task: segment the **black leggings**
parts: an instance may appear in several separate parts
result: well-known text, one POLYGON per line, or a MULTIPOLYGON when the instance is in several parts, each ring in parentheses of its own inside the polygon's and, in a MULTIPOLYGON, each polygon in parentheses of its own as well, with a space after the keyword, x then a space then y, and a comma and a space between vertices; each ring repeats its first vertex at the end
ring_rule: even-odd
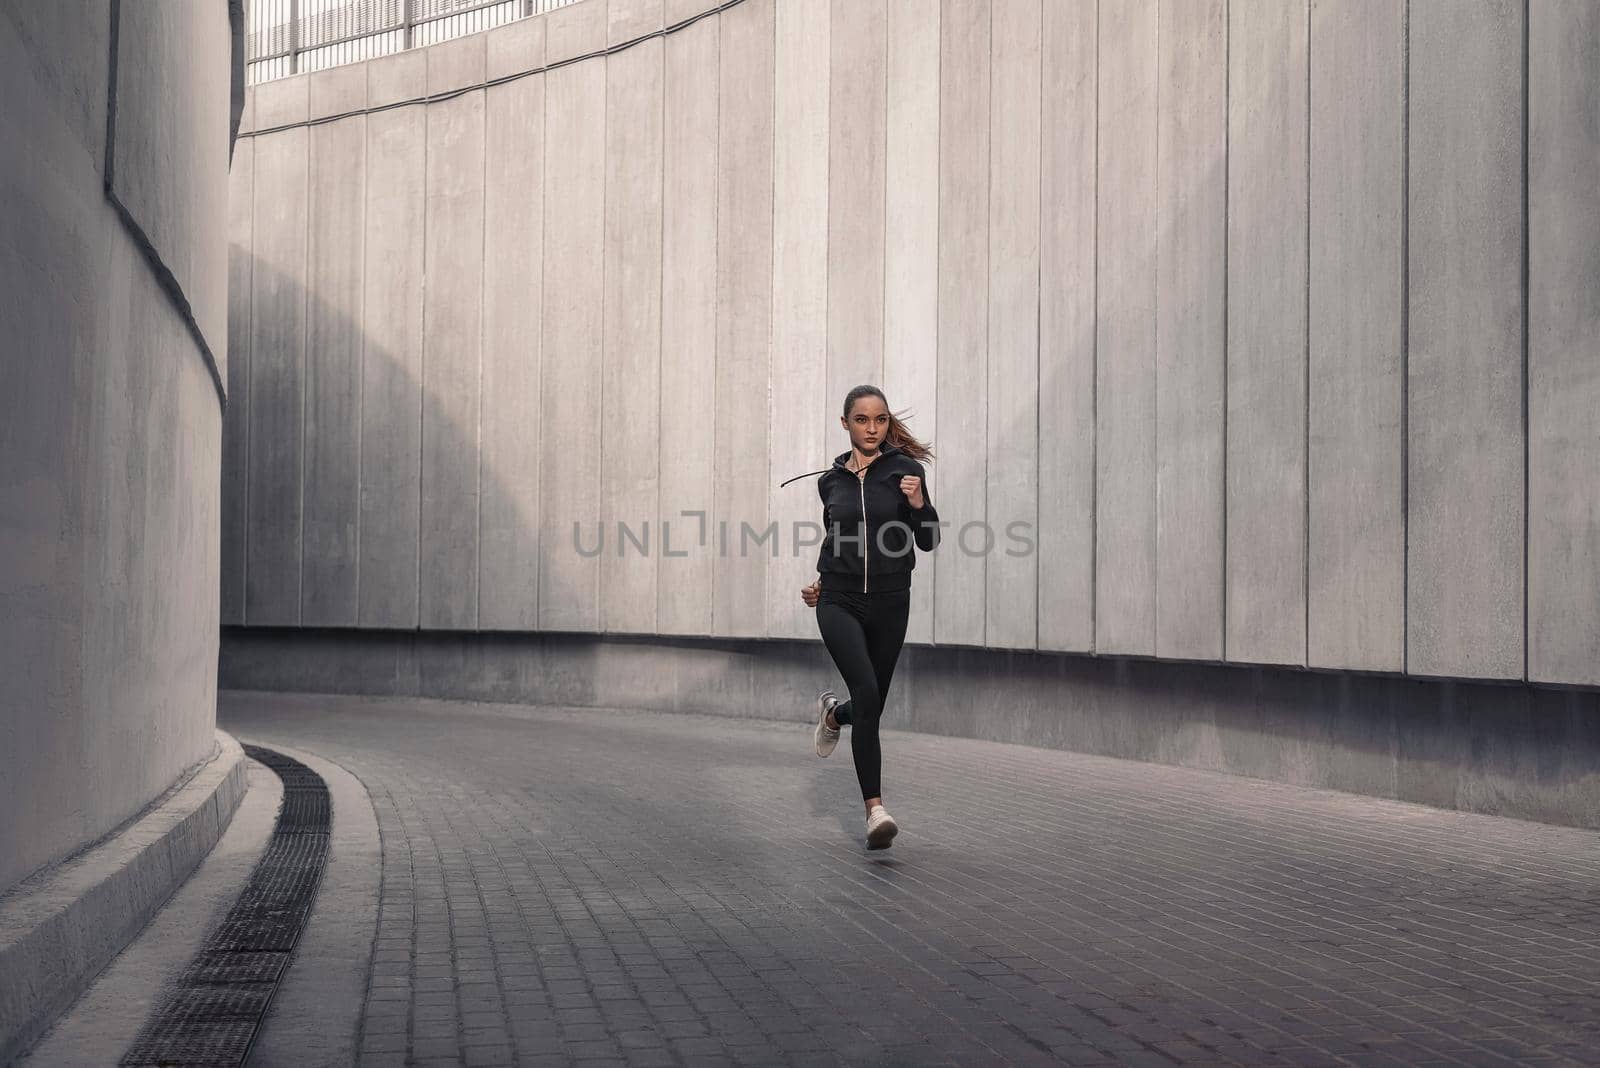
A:
POLYGON ((863 799, 880 797, 881 752, 878 725, 907 627, 911 590, 898 591, 865 593, 851 591, 821 590, 816 608, 817 623, 824 642, 848 688, 850 698, 834 708, 834 716, 840 726, 851 725, 851 747, 863 799))

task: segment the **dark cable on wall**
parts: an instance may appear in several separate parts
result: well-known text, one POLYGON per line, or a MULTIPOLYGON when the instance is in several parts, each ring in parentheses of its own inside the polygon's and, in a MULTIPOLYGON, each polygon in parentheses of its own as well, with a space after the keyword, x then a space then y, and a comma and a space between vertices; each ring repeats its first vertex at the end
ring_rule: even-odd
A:
POLYGON ((523 71, 516 72, 437 94, 425 95, 376 106, 365 107, 308 120, 288 123, 239 134, 240 139, 329 123, 356 116, 374 114, 402 107, 446 101, 465 94, 509 83, 583 61, 615 54, 652 39, 676 33, 702 20, 742 4, 746 0, 726 0, 722 4, 659 30, 602 49, 523 71))

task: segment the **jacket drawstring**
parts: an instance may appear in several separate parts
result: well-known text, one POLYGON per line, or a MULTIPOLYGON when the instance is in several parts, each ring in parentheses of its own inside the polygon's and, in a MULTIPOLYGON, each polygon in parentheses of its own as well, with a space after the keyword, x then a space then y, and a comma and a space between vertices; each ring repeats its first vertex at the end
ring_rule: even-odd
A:
POLYGON ((831 467, 826 469, 821 469, 817 471, 810 472, 790 478, 779 484, 779 489, 792 482, 804 477, 825 473, 831 469, 831 467))

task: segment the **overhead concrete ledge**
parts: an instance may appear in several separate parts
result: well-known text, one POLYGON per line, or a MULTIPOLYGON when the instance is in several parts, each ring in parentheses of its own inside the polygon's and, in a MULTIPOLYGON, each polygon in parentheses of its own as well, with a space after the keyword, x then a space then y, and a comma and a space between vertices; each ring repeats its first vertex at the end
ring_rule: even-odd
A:
POLYGON ((0 1063, 8 1063, 25 1050, 142 928, 212 849, 227 827, 246 789, 246 762, 241 746, 229 735, 218 730, 212 756, 188 780, 145 813, 85 851, 20 883, 0 899, 0 1063))

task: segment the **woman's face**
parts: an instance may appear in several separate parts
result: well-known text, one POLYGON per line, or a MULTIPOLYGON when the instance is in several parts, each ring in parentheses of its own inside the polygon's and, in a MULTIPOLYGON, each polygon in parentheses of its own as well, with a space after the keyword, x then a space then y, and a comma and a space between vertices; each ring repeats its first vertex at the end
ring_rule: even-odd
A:
POLYGON ((865 455, 872 455, 880 449, 887 435, 889 424, 889 412, 883 400, 875 395, 867 395, 857 399, 853 404, 848 417, 842 420, 850 435, 853 448, 865 455))

